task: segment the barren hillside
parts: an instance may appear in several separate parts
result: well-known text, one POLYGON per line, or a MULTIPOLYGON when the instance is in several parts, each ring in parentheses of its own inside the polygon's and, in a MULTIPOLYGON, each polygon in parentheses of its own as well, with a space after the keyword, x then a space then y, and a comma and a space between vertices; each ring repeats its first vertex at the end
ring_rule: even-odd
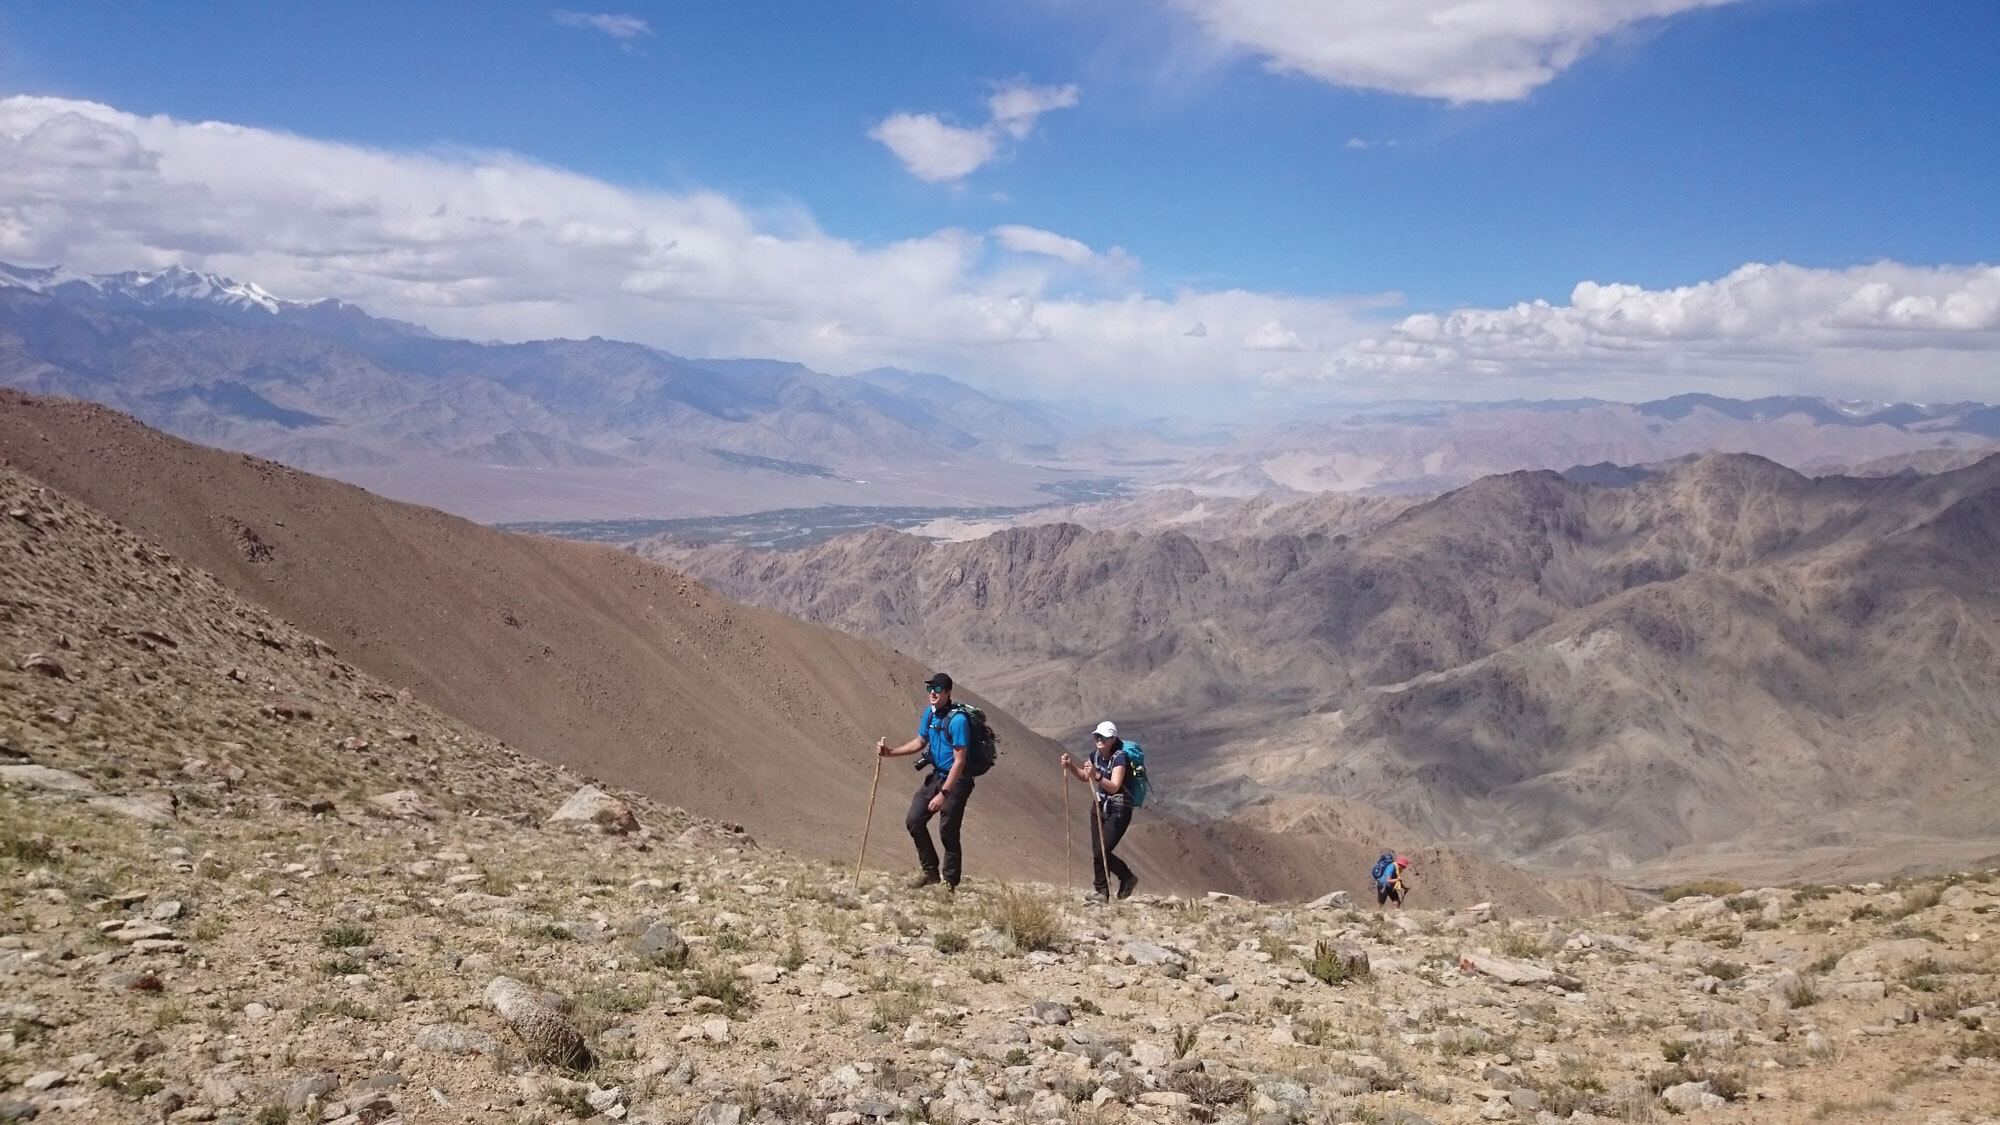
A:
POLYGON ((716 548, 681 554, 682 565, 732 593, 966 667, 999 700, 1040 728, 1065 735, 1108 713, 1140 730, 1181 807, 1217 816, 1273 796, 1315 793, 1369 801, 1429 836, 1542 863, 1620 870, 1651 862, 1769 863, 1783 848, 1824 843, 1864 870, 1963 861, 1995 851, 2000 681, 2000 555, 1982 548, 1999 525, 2000 457, 1939 476, 1810 479, 1757 457, 1708 455, 1618 488, 1531 472, 1486 478, 1355 535, 1299 533, 1203 540, 1178 531, 1094 532, 1072 525, 1012 529, 980 540, 943 545, 881 530, 788 555, 716 548))

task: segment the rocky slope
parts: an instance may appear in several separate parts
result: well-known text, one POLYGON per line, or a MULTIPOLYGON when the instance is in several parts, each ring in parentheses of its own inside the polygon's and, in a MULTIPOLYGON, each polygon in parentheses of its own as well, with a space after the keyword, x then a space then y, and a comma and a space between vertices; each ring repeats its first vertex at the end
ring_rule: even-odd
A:
POLYGON ((1846 849, 1857 864, 1959 863, 2000 850, 1994 798, 2000 557, 1985 548, 2000 527, 2000 458, 1932 477, 1806 478, 1758 457, 1706 456, 1617 488, 1539 472, 1490 477, 1354 534, 1293 533, 1205 540, 1182 532, 1091 532, 1073 525, 1013 529, 976 541, 940 544, 882 530, 786 555, 721 548, 675 552, 677 564, 739 596, 953 662, 1035 726, 1067 735, 1108 714, 1133 725, 1183 805, 1216 816, 1272 795, 1314 792, 1372 802, 1422 833, 1514 858, 1606 869, 1701 856, 1728 864, 1806 842, 1846 849), (1907 859, 1911 839, 1938 847, 1907 859))
MULTIPOLYGON (((146 1122, 629 1121, 857 1125, 878 1120, 1203 1123, 1648 1119, 1678 1112, 1717 1121, 1902 1120, 1954 1125, 1989 1122, 2000 1066, 1996 872, 1854 887, 1676 889, 1672 904, 1608 914, 1534 919, 1512 900, 1382 915, 1331 894, 1313 907, 1269 905, 1215 893, 1090 906, 1050 885, 973 879, 956 894, 900 891, 898 878, 765 849, 729 827, 547 766, 372 676, 327 644, 242 598, 209 573, 12 468, 0 466, 0 1061, 0 1119, 146 1122)), ((1414 902, 1435 903, 1469 860, 1421 853, 1414 902)), ((1272 822, 1294 844, 1307 825, 1272 822)))

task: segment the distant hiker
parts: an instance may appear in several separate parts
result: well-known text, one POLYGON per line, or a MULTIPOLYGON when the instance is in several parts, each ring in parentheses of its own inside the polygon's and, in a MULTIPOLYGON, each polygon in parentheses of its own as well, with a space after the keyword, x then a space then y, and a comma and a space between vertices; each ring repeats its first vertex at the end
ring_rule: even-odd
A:
POLYGON ((1133 810, 1144 801, 1143 752, 1137 745, 1120 738, 1115 723, 1108 720, 1100 723, 1093 732, 1094 753, 1081 763, 1064 753, 1060 763, 1079 781, 1092 785, 1097 804, 1091 823, 1094 893, 1101 901, 1110 898, 1107 874, 1117 876, 1117 898, 1127 899, 1139 883, 1137 877, 1115 851, 1131 821, 1133 810))
POLYGON ((1411 872, 1410 858, 1386 851, 1379 857, 1371 871, 1371 878, 1375 885, 1378 898, 1378 907, 1392 901, 1401 909, 1408 890, 1405 879, 1411 872))
POLYGON ((922 873, 911 885, 912 889, 943 883, 955 890, 962 877, 961 826, 975 776, 985 771, 974 763, 971 748, 982 740, 989 751, 983 765, 990 766, 991 734, 979 709, 952 703, 953 681, 947 673, 937 672, 925 684, 930 701, 920 715, 917 736, 902 746, 889 747, 886 738, 878 739, 877 754, 885 758, 927 752, 917 766, 931 771, 913 796, 905 822, 914 842, 922 873), (927 824, 933 815, 939 816, 939 838, 944 850, 942 867, 927 824))

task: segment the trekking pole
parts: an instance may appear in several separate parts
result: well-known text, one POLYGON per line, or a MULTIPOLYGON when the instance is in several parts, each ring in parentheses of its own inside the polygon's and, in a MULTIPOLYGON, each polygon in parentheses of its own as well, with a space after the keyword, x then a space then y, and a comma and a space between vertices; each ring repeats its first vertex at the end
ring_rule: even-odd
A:
POLYGON ((1108 848, 1106 844, 1102 814, 1102 803, 1098 796, 1097 783, 1093 775, 1093 795, 1092 806, 1095 819, 1099 858, 1105 878, 1108 900, 1111 875, 1108 860, 1108 848))
POLYGON ((1059 760, 1059 769, 1062 773, 1062 787, 1065 797, 1063 818, 1065 841, 1065 896, 1073 894, 1073 822, 1071 815, 1070 792, 1067 785, 1068 777, 1068 768, 1062 767, 1059 760))
POLYGON ((869 831, 872 822, 872 812, 875 804, 880 778, 882 757, 878 750, 875 760, 874 776, 867 813, 864 822, 864 829, 861 840, 854 883, 854 892, 858 897, 860 881, 869 831))

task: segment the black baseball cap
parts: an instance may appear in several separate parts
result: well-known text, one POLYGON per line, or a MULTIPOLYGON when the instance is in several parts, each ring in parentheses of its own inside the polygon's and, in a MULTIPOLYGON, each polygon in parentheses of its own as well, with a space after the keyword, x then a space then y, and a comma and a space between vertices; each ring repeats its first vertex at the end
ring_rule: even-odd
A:
POLYGON ((953 686, 952 678, 944 672, 936 672, 925 683, 926 689, 950 690, 953 686))

